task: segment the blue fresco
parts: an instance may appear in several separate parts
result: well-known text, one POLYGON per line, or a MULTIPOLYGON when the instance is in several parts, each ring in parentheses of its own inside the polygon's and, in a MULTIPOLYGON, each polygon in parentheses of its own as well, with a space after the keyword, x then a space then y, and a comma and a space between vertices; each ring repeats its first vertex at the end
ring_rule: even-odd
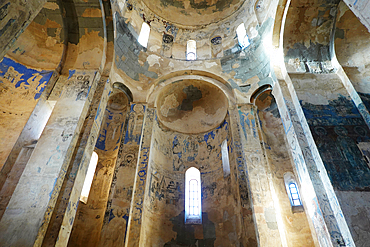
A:
MULTIPOLYGON (((34 82, 37 80, 39 80, 38 84, 35 89, 37 93, 33 96, 35 100, 39 99, 46 86, 50 79, 52 75, 53 71, 49 70, 37 70, 28 68, 25 66, 12 60, 11 58, 4 57, 0 64, 0 75, 3 79, 6 75, 10 67, 13 67, 14 71, 23 75, 19 79, 15 80, 14 78, 6 77, 12 83, 13 83, 15 88, 23 87, 25 89, 29 89, 30 85, 30 82, 34 82)), ((2 82, 1 79, 0 77, 0 82, 2 82)))
POLYGON ((370 111, 370 94, 360 93, 358 93, 361 99, 368 111, 370 111))
POLYGON ((317 105, 306 103, 302 104, 302 101, 301 103, 304 114, 310 126, 322 126, 351 125, 366 125, 359 111, 352 100, 348 97, 342 96, 344 95, 340 95, 337 99, 329 101, 329 105, 317 105))
POLYGON ((136 113, 134 109, 134 106, 137 104, 132 104, 130 110, 128 123, 129 123, 127 128, 126 131, 124 139, 124 144, 132 143, 136 143, 138 145, 140 144, 141 136, 141 130, 139 134, 134 131, 135 127, 135 123, 134 118, 135 118, 139 115, 143 115, 145 111, 146 107, 144 105, 143 108, 143 112, 141 113, 136 113))
POLYGON ((115 150, 119 148, 119 146, 124 125, 124 120, 125 114, 121 113, 116 113, 106 108, 104 116, 104 120, 102 124, 98 138, 95 147, 98 149, 106 151, 111 151, 115 150))
POLYGON ((75 74, 76 70, 69 70, 69 73, 68 80, 75 74))
POLYGON ((249 115, 254 113, 252 108, 250 112, 243 112, 240 110, 239 109, 240 124, 244 134, 246 140, 248 141, 248 137, 247 134, 249 129, 252 129, 254 139, 257 138, 257 129, 255 117, 249 118, 249 115))
POLYGON ((356 106, 350 99, 341 95, 335 100, 329 101, 329 105, 315 105, 301 102, 303 110, 308 122, 316 144, 330 179, 335 189, 343 191, 370 191, 370 167, 358 146, 358 142, 370 142, 369 129, 356 106))

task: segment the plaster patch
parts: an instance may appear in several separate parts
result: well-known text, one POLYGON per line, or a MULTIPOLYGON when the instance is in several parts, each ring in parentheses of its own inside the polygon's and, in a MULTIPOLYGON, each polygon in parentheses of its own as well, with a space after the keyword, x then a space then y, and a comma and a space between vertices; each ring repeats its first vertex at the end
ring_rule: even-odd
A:
POLYGON ((54 10, 59 9, 59 7, 57 3, 53 2, 46 2, 43 7, 47 9, 54 10))
POLYGON ((204 62, 205 67, 208 69, 214 66, 215 66, 219 65, 215 62, 204 62))
POLYGON ((145 60, 148 61, 149 66, 151 67, 155 65, 156 64, 158 64, 160 67, 159 60, 161 57, 160 57, 156 55, 153 54, 151 55, 145 60))
POLYGON ((152 54, 153 55, 149 55, 147 59, 147 61, 150 67, 155 66, 153 65, 158 64, 160 67, 160 64, 159 59, 162 58, 156 55, 152 54))
POLYGON ((305 92, 307 93, 300 95, 300 101, 301 99, 304 103, 305 102, 317 105, 328 105, 329 103, 328 99, 324 96, 319 94, 313 94, 305 92))
POLYGON ((125 4, 127 2, 122 1, 118 1, 119 8, 124 14, 125 4))
POLYGON ((102 17, 102 13, 100 9, 96 8, 86 8, 82 15, 82 17, 102 17))
POLYGON ((55 38, 49 36, 48 37, 45 43, 46 47, 51 47, 56 46, 54 45, 58 42, 57 41, 55 38))
POLYGON ((177 100, 175 95, 174 94, 170 94, 172 95, 167 96, 163 104, 160 109, 161 110, 161 114, 167 117, 168 113, 170 109, 175 108, 179 106, 179 102, 177 100))
POLYGON ((149 51, 154 52, 158 52, 158 51, 161 47, 157 45, 152 45, 154 46, 150 46, 149 51))
POLYGON ((251 34, 250 39, 252 39, 258 36, 258 32, 255 27, 251 27, 249 31, 250 31, 250 36, 251 34))

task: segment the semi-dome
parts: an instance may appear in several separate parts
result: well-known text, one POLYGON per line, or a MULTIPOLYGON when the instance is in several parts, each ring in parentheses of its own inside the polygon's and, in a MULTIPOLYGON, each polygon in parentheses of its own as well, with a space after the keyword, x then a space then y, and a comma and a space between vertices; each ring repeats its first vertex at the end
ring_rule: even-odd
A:
POLYGON ((158 96, 157 101, 158 117, 161 123, 167 127, 173 130, 184 133, 199 133, 208 131, 220 125, 225 118, 228 106, 228 102, 224 93, 217 87, 202 80, 190 79, 185 80, 181 80, 166 86, 158 96))

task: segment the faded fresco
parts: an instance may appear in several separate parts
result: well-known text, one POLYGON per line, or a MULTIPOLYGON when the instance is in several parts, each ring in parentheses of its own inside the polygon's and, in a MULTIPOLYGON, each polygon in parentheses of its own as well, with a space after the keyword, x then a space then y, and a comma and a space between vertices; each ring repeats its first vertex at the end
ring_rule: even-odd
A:
POLYGON ((353 102, 344 96, 340 96, 335 100, 330 101, 329 105, 315 105, 307 103, 303 104, 303 109, 311 129, 313 136, 330 178, 335 189, 343 191, 370 191, 370 168, 364 154, 361 150, 360 143, 366 142, 370 142, 370 132, 365 122, 353 102))

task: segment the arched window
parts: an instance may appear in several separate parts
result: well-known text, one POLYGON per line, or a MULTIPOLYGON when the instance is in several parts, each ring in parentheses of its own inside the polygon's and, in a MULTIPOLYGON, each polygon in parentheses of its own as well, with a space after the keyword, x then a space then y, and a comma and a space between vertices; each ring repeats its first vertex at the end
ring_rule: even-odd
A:
POLYGON ((98 154, 95 152, 93 152, 89 165, 86 175, 82 190, 80 198, 80 201, 86 204, 88 199, 88 198, 92 183, 95 172, 96 166, 98 162, 98 154))
POLYGON ((293 174, 290 172, 284 174, 284 181, 288 196, 289 197, 293 213, 303 211, 303 207, 301 199, 299 193, 298 187, 293 174))
POLYGON ((229 158, 228 149, 227 140, 225 139, 222 144, 221 147, 222 161, 223 167, 224 177, 228 177, 226 176, 230 175, 230 169, 229 158))
POLYGON ((293 207, 294 206, 298 206, 302 205, 302 204, 299 197, 297 186, 295 183, 291 182, 289 185, 289 189, 291 197, 293 207))
POLYGON ((185 224, 201 224, 202 220, 201 215, 202 215, 201 202, 201 186, 200 171, 193 166, 186 171, 185 176, 185 224))
POLYGON ((143 22, 141 30, 139 36, 138 41, 143 47, 147 47, 147 45, 149 37, 150 31, 150 27, 147 23, 143 22))
POLYGON ((236 31, 239 44, 241 47, 243 49, 249 46, 250 44, 248 36, 246 33, 245 27, 244 23, 241 23, 237 28, 237 30, 236 31))
POLYGON ((195 60, 196 58, 196 41, 194 40, 189 40, 187 41, 186 58, 188 60, 195 60))

